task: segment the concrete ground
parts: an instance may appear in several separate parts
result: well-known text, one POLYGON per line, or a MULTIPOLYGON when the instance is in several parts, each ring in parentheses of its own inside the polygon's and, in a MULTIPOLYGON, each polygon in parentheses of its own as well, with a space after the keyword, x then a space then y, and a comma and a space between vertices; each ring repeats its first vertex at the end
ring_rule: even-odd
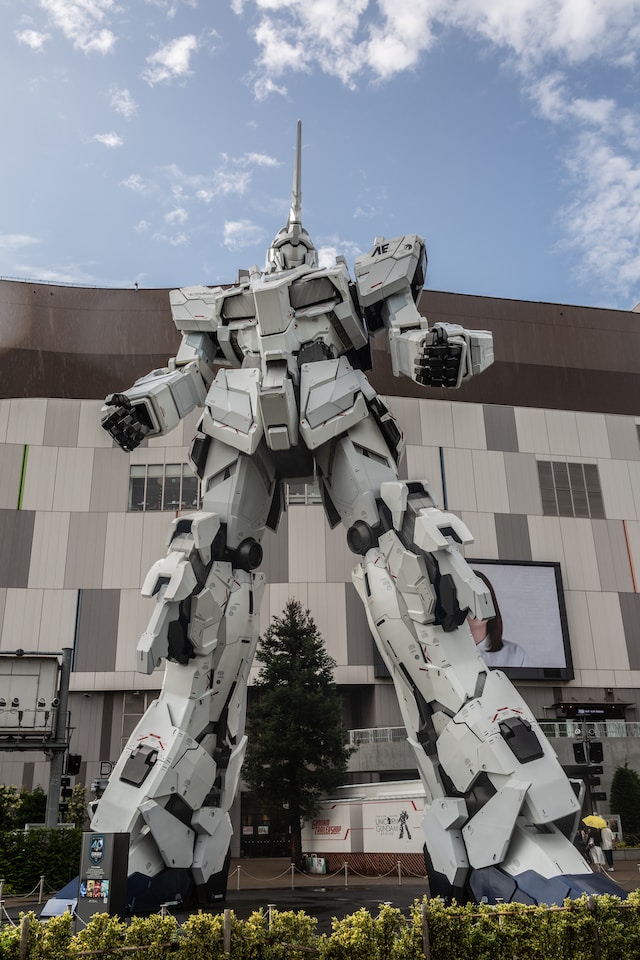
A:
MULTIPOLYGON (((206 908, 210 913, 220 913, 226 908, 231 909, 240 919, 246 919, 252 912, 262 909, 266 912, 270 905, 279 911, 302 910, 318 920, 317 933, 330 932, 332 917, 340 919, 356 912, 363 906, 375 916, 381 904, 388 903, 404 912, 418 899, 429 892, 426 877, 399 875, 396 871, 386 876, 365 877, 350 870, 329 874, 301 874, 296 870, 292 871, 290 861, 285 858, 232 860, 226 901, 206 908)), ((640 865, 635 861, 615 858, 615 872, 609 875, 626 892, 640 888, 640 865)), ((9 897, 3 901, 2 919, 7 923, 7 916, 15 921, 21 912, 32 910, 39 914, 40 906, 36 898, 21 898, 9 897)), ((188 912, 169 907, 171 913, 182 923, 188 916, 188 912)))

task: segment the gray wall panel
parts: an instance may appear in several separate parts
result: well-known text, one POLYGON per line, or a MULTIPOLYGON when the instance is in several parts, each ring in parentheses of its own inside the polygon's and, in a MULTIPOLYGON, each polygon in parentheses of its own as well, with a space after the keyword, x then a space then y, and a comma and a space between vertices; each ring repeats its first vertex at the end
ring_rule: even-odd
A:
POLYGON ((621 521, 593 520, 592 525, 601 589, 608 592, 633 591, 633 582, 623 525, 621 521))
POLYGON ((373 665, 373 641, 362 602, 355 588, 352 583, 345 583, 345 592, 347 651, 347 661, 349 665, 373 665))
POLYGON ((0 543, 6 547, 0 551, 0 587, 6 587, 27 588, 28 580, 35 515, 35 511, 24 511, 0 510, 0 543), (5 548, 10 545, 10 549, 5 548))
POLYGON ((80 607, 79 612, 77 643, 75 657, 75 670, 79 672, 111 672, 115 670, 120 594, 120 590, 98 590, 86 589, 80 591, 79 602, 80 607))
POLYGON ((514 409, 512 407, 484 404, 483 409, 486 435, 487 449, 514 452, 519 451, 517 432, 514 409))
POLYGON ((267 583, 287 583, 289 579, 288 534, 289 517, 285 511, 281 517, 277 532, 266 529, 262 541, 264 557, 259 570, 265 573, 267 583))
POLYGON ((623 622, 630 667, 631 670, 640 670, 640 593, 619 593, 619 599, 623 622))
POLYGON ((495 514, 495 524, 499 558, 507 560, 532 560, 532 553, 527 516, 515 514, 495 514))
POLYGON ((0 450, 0 508, 17 509, 18 505, 24 448, 22 444, 3 444, 0 450))
POLYGON ((43 445, 55 447, 66 446, 77 446, 80 412, 80 401, 74 401, 58 399, 48 399, 43 441, 43 445))
POLYGON ((128 508, 129 458, 118 448, 108 449, 95 449, 94 456, 89 509, 93 511, 120 512, 126 512, 128 508))
POLYGON ((82 587, 87 588, 97 588, 101 586, 103 574, 107 518, 107 514, 73 513, 70 517, 65 573, 65 587, 70 588, 82 587))

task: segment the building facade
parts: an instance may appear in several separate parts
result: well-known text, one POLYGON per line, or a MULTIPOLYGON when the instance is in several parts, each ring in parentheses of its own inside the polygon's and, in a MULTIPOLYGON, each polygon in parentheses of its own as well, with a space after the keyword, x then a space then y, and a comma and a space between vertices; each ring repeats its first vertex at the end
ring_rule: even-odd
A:
MULTIPOLYGON (((640 771, 640 335, 638 313, 457 295, 425 291, 420 307, 427 317, 493 331, 497 361, 487 372, 456 392, 426 390, 406 379, 393 379, 383 337, 374 341, 372 383, 387 400, 406 437, 403 477, 429 480, 441 505, 461 516, 475 536, 469 558, 534 569, 540 563, 556 565, 566 662, 516 675, 517 685, 544 726, 564 765, 574 766, 573 744, 595 738, 604 743, 602 789, 605 793, 616 765, 627 762, 640 771)), ((149 617, 152 602, 139 596, 142 579, 163 552, 171 518, 198 503, 198 489, 186 461, 196 413, 165 438, 151 439, 127 455, 98 426, 102 398, 165 362, 178 345, 166 290, 105 290, 0 280, 0 652, 74 650, 69 707, 72 752, 82 755, 80 779, 90 785, 116 760, 131 730, 161 684, 162 669, 149 676, 135 673, 135 644, 149 617)), ((335 678, 343 696, 346 723, 358 748, 350 763, 353 783, 416 777, 391 682, 376 652, 350 573, 355 561, 341 527, 329 530, 314 485, 291 487, 278 534, 267 532, 263 543, 268 584, 261 611, 261 631, 293 596, 308 607, 337 665, 335 678)), ((0 752, 0 783, 48 786, 48 761, 41 752, 0 752)), ((511 621, 504 630, 514 640, 520 628, 511 621)))

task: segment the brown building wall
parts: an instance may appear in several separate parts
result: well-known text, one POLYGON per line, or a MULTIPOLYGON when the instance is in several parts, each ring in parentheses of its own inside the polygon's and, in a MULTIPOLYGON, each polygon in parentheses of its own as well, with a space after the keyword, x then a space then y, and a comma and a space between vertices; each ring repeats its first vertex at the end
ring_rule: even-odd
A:
MULTIPOLYGON (((636 415, 640 393, 640 317, 634 312, 473 296, 425 290, 421 303, 422 312, 433 322, 444 321, 493 331, 496 361, 489 372, 465 385, 455 395, 455 400, 636 415)), ((0 397, 56 397, 96 399, 129 386, 136 378, 159 366, 175 353, 179 339, 170 317, 168 289, 132 290, 71 287, 0 280, 0 397)), ((374 340, 374 370, 369 377, 380 394, 435 398, 447 395, 445 391, 426 390, 406 378, 393 378, 383 334, 374 340)))

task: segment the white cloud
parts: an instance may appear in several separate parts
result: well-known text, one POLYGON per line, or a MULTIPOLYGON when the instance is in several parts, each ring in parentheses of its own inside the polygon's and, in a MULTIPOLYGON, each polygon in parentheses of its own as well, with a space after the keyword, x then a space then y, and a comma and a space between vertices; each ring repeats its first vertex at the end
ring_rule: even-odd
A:
POLYGON ((145 185, 140 175, 138 174, 132 174, 120 183, 121 185, 135 192, 141 193, 145 191, 145 185))
POLYGON ((49 38, 49 34, 44 33, 31 29, 26 29, 15 33, 18 41, 18 42, 27 46, 34 50, 41 50, 46 42, 49 38))
POLYGON ((121 137, 114 132, 103 134, 98 134, 94 135, 93 140, 100 143, 109 148, 115 148, 123 145, 123 141, 121 137))
POLYGON ((188 220, 189 216, 186 210, 182 207, 173 210, 166 214, 164 218, 166 223, 171 226, 180 225, 184 224, 188 220))
POLYGON ((48 15, 53 25, 60 29, 66 38, 72 42, 74 47, 86 53, 98 52, 104 54, 112 49, 116 41, 116 37, 112 30, 103 25, 108 14, 117 12, 118 8, 114 0, 40 0, 40 5, 48 15))
POLYGON ((185 35, 169 42, 147 58, 148 67, 141 76, 152 86, 158 83, 187 76, 190 72, 190 60, 192 55, 198 47, 198 38, 193 35, 185 35))
POLYGON ((136 224, 134 228, 135 232, 140 235, 147 235, 151 227, 150 222, 143 219, 136 224))
POLYGON ((31 246, 40 242, 38 238, 25 234, 0 234, 0 248, 4 250, 16 250, 31 246))
POLYGON ((265 241, 265 232, 261 227, 249 220, 240 220, 238 221, 227 221, 224 225, 224 237, 223 242, 226 247, 231 250, 235 250, 256 245, 265 241))
POLYGON ((129 90, 124 88, 112 87, 109 93, 109 102, 111 107, 118 113, 127 119, 131 119, 137 112, 138 108, 129 90))

